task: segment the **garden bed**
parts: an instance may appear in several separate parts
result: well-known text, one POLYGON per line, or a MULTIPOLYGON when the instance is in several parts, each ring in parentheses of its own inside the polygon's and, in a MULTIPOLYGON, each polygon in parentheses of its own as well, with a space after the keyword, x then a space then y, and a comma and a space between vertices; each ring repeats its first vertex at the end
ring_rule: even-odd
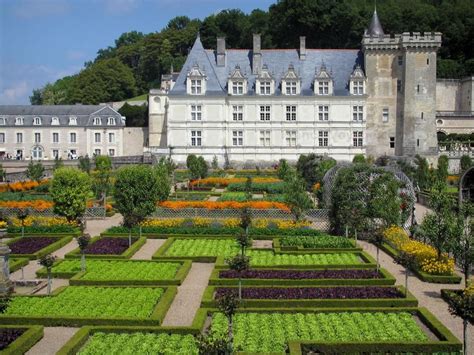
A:
POLYGON ((8 325, 0 325, 0 354, 24 354, 35 344, 43 337, 43 326, 32 326, 24 327, 26 326, 8 325))
MULTIPOLYGON (((380 269, 379 273, 374 269, 339 269, 317 270, 294 270, 272 269, 251 269, 241 274, 243 285, 288 286, 329 285, 395 285, 395 278, 384 269, 380 269)), ((214 269, 209 280, 209 285, 238 285, 239 273, 232 270, 218 269, 214 269)))
POLYGON ((31 260, 38 259, 59 249, 63 246, 67 244, 72 240, 73 236, 64 236, 60 237, 56 236, 27 236, 23 237, 19 237, 11 239, 6 243, 11 250, 10 258, 27 258, 31 260))
MULTIPOLYGON (((132 260, 97 260, 99 259, 86 260, 86 271, 82 273, 80 260, 75 259, 57 261, 52 268, 52 277, 70 279, 70 285, 145 285, 180 285, 188 273, 191 266, 191 261, 168 261, 160 262, 156 261, 132 260)), ((37 276, 41 278, 47 278, 46 268, 43 268, 36 272, 37 276)))
POLYGON ((158 288, 154 287, 117 287, 70 286, 58 288, 51 296, 41 295, 27 296, 19 295, 13 297, 4 313, 0 315, 0 322, 11 324, 39 324, 47 326, 111 325, 158 325, 164 317, 176 293, 176 286, 158 288))
POLYGON ((25 266, 29 264, 30 259, 26 258, 10 258, 9 261, 9 265, 10 273, 12 273, 20 269, 25 266))
MULTIPOLYGON (((384 286, 334 286, 312 287, 302 287, 298 286, 292 287, 246 286, 242 288, 242 307, 248 308, 253 307, 290 308, 313 307, 345 307, 349 308, 358 307, 415 307, 419 304, 417 300, 409 291, 405 297, 405 291, 403 287, 384 286)), ((216 300, 224 295, 231 294, 238 296, 238 287, 219 287, 211 286, 206 289, 202 301, 202 307, 216 307, 216 300)))
POLYGON ((328 234, 323 234, 316 236, 290 236, 277 238, 273 239, 273 246, 276 251, 288 252, 297 251, 318 251, 322 250, 345 251, 354 251, 358 250, 362 252, 362 248, 358 248, 355 240, 344 237, 327 235, 328 234))
MULTIPOLYGON (((107 258, 128 259, 144 245, 146 241, 146 237, 137 238, 132 236, 131 245, 130 247, 128 237, 119 237, 96 237, 92 238, 90 243, 87 247, 85 251, 87 258, 97 258, 102 259, 107 258)), ((81 258, 81 252, 79 248, 77 248, 72 251, 66 254, 64 258, 81 258)))

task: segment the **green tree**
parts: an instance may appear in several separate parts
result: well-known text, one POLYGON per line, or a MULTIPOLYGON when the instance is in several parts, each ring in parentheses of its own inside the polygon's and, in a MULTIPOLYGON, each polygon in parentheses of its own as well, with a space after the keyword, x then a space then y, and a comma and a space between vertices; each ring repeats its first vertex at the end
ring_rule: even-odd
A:
POLYGON ((218 169, 219 168, 217 156, 215 154, 212 160, 211 166, 214 171, 218 169))
POLYGON ((151 167, 143 165, 132 165, 117 169, 116 178, 114 189, 115 207, 123 216, 123 225, 129 229, 129 245, 131 245, 131 231, 132 227, 140 223, 149 215, 155 211, 157 202, 159 198, 160 184, 156 174, 151 167))
POLYGON ((285 202, 289 207, 296 221, 299 221, 304 212, 314 206, 310 198, 306 192, 304 188, 305 185, 303 179, 298 176, 296 172, 292 172, 286 176, 285 184, 284 189, 284 196, 285 202))
POLYGON ((449 161, 448 157, 445 155, 440 155, 438 159, 438 163, 437 176, 438 180, 443 182, 446 183, 448 175, 449 161))
POLYGON ((107 195, 110 189, 112 169, 112 161, 110 157, 102 155, 98 155, 94 157, 95 169, 92 174, 94 187, 96 198, 101 200, 105 207, 107 195))
POLYGON ((417 184, 421 190, 429 189, 431 185, 430 176, 429 166, 427 161, 426 158, 419 156, 421 155, 416 155, 415 158, 416 171, 415 176, 415 180, 417 184))
POLYGON ((233 317, 240 305, 240 300, 236 298, 233 293, 228 293, 217 299, 217 304, 219 311, 225 315, 228 321, 228 334, 229 346, 228 353, 231 354, 233 353, 233 317))
POLYGON ((156 174, 157 179, 159 183, 157 197, 159 202, 167 200, 171 191, 171 182, 170 177, 172 173, 172 167, 169 160, 165 160, 163 159, 156 165, 154 169, 156 174))
POLYGON ((287 162, 286 159, 280 159, 278 166, 277 172, 278 178, 282 180, 286 180, 287 177, 291 168, 287 162))
POLYGON ((407 297, 408 291, 408 281, 410 270, 416 267, 416 260, 413 254, 408 253, 403 251, 400 251, 396 256, 394 259, 395 262, 405 268, 405 297, 407 297))
POLYGON ((362 163, 366 163, 366 160, 364 155, 362 154, 356 154, 354 157, 352 162, 355 164, 362 163))
POLYGON ((471 167, 472 167, 472 160, 470 156, 468 155, 463 155, 460 160, 460 168, 461 172, 465 172, 466 171, 471 167))
POLYGON ((84 272, 86 271, 86 262, 85 253, 88 246, 90 242, 91 238, 89 234, 84 234, 77 237, 76 238, 79 248, 81 252, 81 271, 84 272))
POLYGON ((251 202, 253 194, 252 183, 252 178, 249 176, 248 176, 245 183, 245 189, 246 199, 251 202))
POLYGON ((74 168, 63 167, 55 170, 50 190, 51 196, 54 203, 54 212, 65 217, 69 221, 78 221, 84 213, 86 209, 86 202, 91 193, 91 182, 88 174, 74 168))
POLYGON ((189 171, 191 179, 199 179, 200 177, 200 170, 199 163, 197 157, 193 154, 189 154, 186 161, 186 165, 189 171))
POLYGON ((55 262, 56 258, 56 257, 50 254, 42 256, 37 263, 46 268, 47 272, 47 295, 49 296, 51 293, 51 287, 52 283, 51 276, 51 270, 55 262))
POLYGON ((118 111, 122 116, 126 117, 126 127, 148 127, 148 107, 146 103, 145 103, 140 106, 135 105, 131 105, 126 102, 118 111))
POLYGON ((454 255, 456 263, 459 266, 463 273, 465 278, 465 286, 467 289, 472 268, 474 264, 474 222, 473 218, 474 214, 474 206, 471 202, 464 202, 461 206, 459 213, 457 215, 457 227, 456 234, 460 237, 453 238, 452 251, 454 255))
POLYGON ((464 354, 468 355, 468 341, 467 332, 468 322, 472 325, 474 324, 474 287, 472 286, 465 289, 460 294, 454 291, 450 293, 450 297, 448 298, 449 310, 452 315, 460 317, 463 321, 463 346, 464 354))
POLYGON ((296 166, 298 173, 302 176, 306 183, 306 189, 311 189, 317 181, 322 185, 324 176, 329 169, 336 165, 336 161, 335 159, 322 156, 318 156, 312 153, 308 155, 300 155, 296 166))
POLYGON ((202 156, 200 156, 197 158, 197 162, 199 171, 199 178, 204 178, 208 176, 208 166, 206 162, 202 156))
POLYGON ((33 160, 30 160, 26 171, 26 175, 30 180, 34 180, 35 181, 40 182, 44 176, 44 172, 45 170, 43 164, 39 161, 35 163, 33 160))
POLYGON ((248 270, 249 268, 250 263, 250 259, 248 256, 242 255, 236 255, 235 257, 229 258, 225 260, 231 270, 233 270, 237 272, 239 276, 238 293, 238 297, 240 301, 242 298, 242 274, 243 272, 248 270))
POLYGON ((79 168, 80 170, 89 174, 91 169, 91 164, 89 156, 87 154, 83 157, 84 156, 79 157, 79 168))
POLYGON ((41 89, 34 89, 31 96, 29 98, 31 105, 41 105, 43 104, 42 91, 41 89))

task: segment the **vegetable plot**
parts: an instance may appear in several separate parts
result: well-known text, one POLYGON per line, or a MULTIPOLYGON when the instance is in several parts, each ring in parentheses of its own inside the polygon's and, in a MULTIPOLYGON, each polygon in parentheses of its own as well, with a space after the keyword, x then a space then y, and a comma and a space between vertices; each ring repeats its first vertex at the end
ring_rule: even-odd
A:
POLYGON ((24 237, 14 241, 8 245, 11 250, 11 254, 33 254, 44 248, 61 239, 56 237, 24 237))
POLYGON ((335 236, 325 235, 320 236, 308 236, 286 237, 280 239, 280 245, 283 247, 290 247, 317 248, 354 248, 353 242, 349 238, 335 236))
POLYGON ((288 279, 292 280, 305 279, 374 279, 381 278, 381 275, 375 270, 354 269, 354 270, 349 269, 333 270, 257 270, 253 269, 244 271, 240 274, 233 270, 226 270, 220 271, 219 276, 221 278, 232 279, 236 278, 249 279, 288 279))
MULTIPOLYGON (((104 255, 119 255, 125 252, 129 247, 129 243, 127 238, 120 238, 109 237, 105 238, 101 238, 87 246, 85 250, 85 254, 104 255)), ((137 238, 132 238, 132 245, 139 239, 137 238)))
POLYGON ((9 344, 10 344, 23 334, 26 330, 27 329, 23 329, 3 328, 5 329, 0 329, 0 350, 7 348, 9 344))

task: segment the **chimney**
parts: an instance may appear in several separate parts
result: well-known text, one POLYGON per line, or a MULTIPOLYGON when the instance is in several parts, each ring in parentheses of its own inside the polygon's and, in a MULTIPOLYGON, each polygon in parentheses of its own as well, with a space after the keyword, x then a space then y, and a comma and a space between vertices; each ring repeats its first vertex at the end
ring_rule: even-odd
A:
POLYGON ((226 55, 225 51, 226 51, 225 37, 217 37, 217 42, 216 59, 216 63, 218 67, 222 67, 225 66, 226 60, 226 55))
POLYGON ((252 68, 252 73, 256 75, 260 74, 261 70, 261 38, 260 34, 253 34, 253 47, 252 68))
POLYGON ((300 36, 300 53, 299 51, 300 56, 300 60, 305 60, 306 58, 306 37, 304 36, 300 36))

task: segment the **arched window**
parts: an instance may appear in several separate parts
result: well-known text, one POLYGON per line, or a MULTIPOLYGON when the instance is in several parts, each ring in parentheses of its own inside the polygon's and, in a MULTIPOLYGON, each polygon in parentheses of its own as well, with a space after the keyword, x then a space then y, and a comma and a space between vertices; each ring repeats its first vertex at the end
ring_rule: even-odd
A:
POLYGON ((33 124, 36 125, 41 125, 41 118, 39 117, 34 117, 33 124))
POLYGON ((94 117, 93 120, 93 125, 101 125, 101 118, 99 117, 94 117))
POLYGON ((24 124, 24 120, 23 117, 16 117, 15 120, 15 125, 22 125, 24 124))
POLYGON ((51 125, 59 125, 59 118, 57 117, 52 117, 51 125))
POLYGON ((32 150, 32 159, 36 160, 40 160, 43 159, 43 152, 44 152, 43 148, 39 146, 34 146, 32 150))
POLYGON ((110 125, 116 125, 116 121, 115 117, 108 117, 107 124, 110 125))
POLYGON ((77 118, 73 116, 69 118, 69 125, 77 125, 77 118))

